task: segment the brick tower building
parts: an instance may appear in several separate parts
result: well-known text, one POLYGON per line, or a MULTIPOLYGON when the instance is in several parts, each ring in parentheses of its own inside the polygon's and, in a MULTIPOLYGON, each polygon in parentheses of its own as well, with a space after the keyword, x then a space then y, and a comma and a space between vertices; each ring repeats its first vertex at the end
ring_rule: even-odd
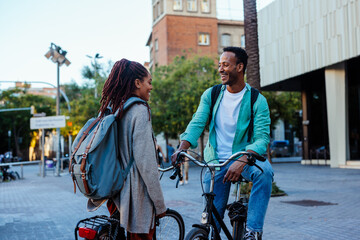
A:
POLYGON ((153 24, 152 31, 146 45, 149 46, 150 54, 150 61, 149 68, 159 65, 167 65, 178 55, 183 55, 184 51, 191 53, 216 57, 223 47, 231 45, 241 46, 241 39, 244 34, 243 26, 243 22, 237 21, 221 20, 217 19, 216 12, 216 0, 152 0, 153 12, 153 24))

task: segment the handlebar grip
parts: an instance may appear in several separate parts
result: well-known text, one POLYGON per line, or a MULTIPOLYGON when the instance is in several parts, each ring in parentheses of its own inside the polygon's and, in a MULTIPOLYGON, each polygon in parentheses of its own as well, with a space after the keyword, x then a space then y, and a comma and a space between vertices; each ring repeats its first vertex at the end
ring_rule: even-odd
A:
POLYGON ((174 168, 174 169, 170 177, 171 180, 175 180, 178 174, 177 172, 177 168, 174 168))

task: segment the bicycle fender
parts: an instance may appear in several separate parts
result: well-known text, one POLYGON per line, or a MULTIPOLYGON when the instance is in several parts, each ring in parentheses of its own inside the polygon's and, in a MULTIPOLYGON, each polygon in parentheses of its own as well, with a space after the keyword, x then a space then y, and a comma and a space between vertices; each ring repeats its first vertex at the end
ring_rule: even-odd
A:
POLYGON ((196 228, 200 228, 204 230, 208 233, 209 233, 209 229, 206 225, 200 224, 193 224, 192 227, 196 228))

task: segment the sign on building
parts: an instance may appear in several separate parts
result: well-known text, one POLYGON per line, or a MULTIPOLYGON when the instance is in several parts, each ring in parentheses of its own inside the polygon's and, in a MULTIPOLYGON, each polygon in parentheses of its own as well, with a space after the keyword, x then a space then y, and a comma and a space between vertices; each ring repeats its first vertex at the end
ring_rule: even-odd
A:
POLYGON ((36 117, 30 118, 30 127, 32 130, 35 129, 43 129, 56 128, 60 128, 65 127, 65 116, 52 116, 50 117, 36 117))

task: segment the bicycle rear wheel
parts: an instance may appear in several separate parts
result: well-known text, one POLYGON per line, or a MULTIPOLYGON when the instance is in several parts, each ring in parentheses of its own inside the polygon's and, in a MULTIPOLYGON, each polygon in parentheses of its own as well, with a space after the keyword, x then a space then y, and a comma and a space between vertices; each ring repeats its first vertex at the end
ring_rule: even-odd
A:
POLYGON ((194 228, 190 230, 188 234, 186 235, 185 240, 207 240, 208 238, 208 232, 205 230, 201 228, 194 227, 194 228))
POLYGON ((163 218, 158 219, 157 225, 156 228, 156 233, 154 237, 154 240, 162 240, 177 239, 182 240, 184 239, 185 227, 184 222, 180 214, 177 212, 173 210, 169 209, 167 209, 166 214, 163 218))
POLYGON ((13 180, 20 179, 20 178, 19 174, 15 171, 11 171, 9 175, 10 175, 11 180, 13 180))

